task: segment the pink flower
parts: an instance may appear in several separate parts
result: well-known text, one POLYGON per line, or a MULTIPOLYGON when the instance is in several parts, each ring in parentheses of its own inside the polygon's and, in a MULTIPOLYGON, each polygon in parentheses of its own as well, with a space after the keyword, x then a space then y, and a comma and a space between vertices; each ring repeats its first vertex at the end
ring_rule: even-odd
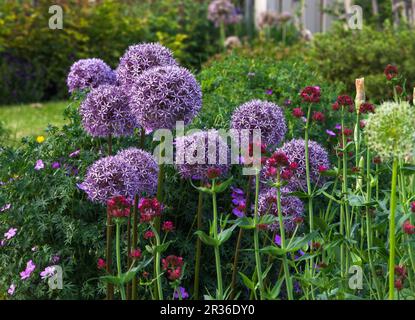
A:
POLYGON ((34 169, 38 171, 42 169, 44 169, 44 164, 42 160, 41 159, 37 160, 34 168, 34 169))
POLYGON ((101 269, 105 269, 106 267, 106 261, 104 259, 100 258, 99 257, 97 264, 97 268, 101 270, 101 269))
POLYGON ((8 292, 9 295, 13 295, 15 291, 16 287, 16 286, 15 284, 11 284, 7 292, 8 292))
POLYGON ((10 204, 5 204, 4 206, 0 208, 0 212, 3 212, 9 210, 11 208, 11 204, 9 203, 10 204))
POLYGON ((75 151, 70 154, 69 155, 70 158, 74 158, 78 156, 79 156, 80 152, 79 148, 78 150, 75 151))
POLYGON ((44 279, 48 278, 54 275, 55 273, 55 267, 51 266, 49 266, 45 268, 40 274, 41 278, 44 279))
POLYGON ((31 259, 27 262, 26 269, 20 273, 21 279, 24 280, 30 277, 34 270, 35 270, 36 266, 31 259))
POLYGON ((17 232, 17 228, 10 228, 4 235, 4 237, 8 240, 12 239, 15 236, 17 232))
POLYGON ((172 221, 166 221, 163 223, 162 230, 166 232, 170 232, 174 230, 174 225, 172 221))
POLYGON ((326 172, 328 169, 328 167, 327 167, 323 165, 321 167, 320 165, 318 169, 320 173, 326 172))

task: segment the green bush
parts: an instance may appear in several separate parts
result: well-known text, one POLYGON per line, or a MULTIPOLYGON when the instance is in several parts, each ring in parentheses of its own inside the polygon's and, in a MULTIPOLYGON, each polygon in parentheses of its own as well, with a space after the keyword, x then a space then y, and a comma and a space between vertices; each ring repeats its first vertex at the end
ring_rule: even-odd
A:
POLYGON ((335 26, 329 33, 316 36, 308 55, 308 61, 327 81, 340 82, 346 85, 348 92, 355 92, 354 84, 356 78, 365 77, 368 98, 376 102, 386 99, 392 95, 391 87, 386 84, 386 79, 383 73, 386 65, 391 64, 398 66, 399 70, 405 70, 408 80, 406 89, 410 92, 415 78, 415 32, 408 27, 402 25, 397 29, 386 23, 382 31, 366 26, 361 30, 346 30, 340 25, 335 26))
POLYGON ((36 6, 32 6, 32 1, 24 1, 20 4, 13 1, 0 2, 0 84, 0 104, 6 104, 26 102, 36 102, 40 100, 59 99, 67 97, 66 76, 72 63, 78 59, 94 57, 100 57, 112 67, 116 67, 120 57, 129 45, 141 42, 159 42, 171 48, 180 62, 189 68, 196 69, 216 50, 217 32, 206 18, 207 4, 186 0, 143 1, 135 2, 107 0, 92 4, 73 0, 57 1, 63 7, 63 30, 49 30, 48 23, 51 16, 48 12, 50 1, 40 0, 36 6))
MULTIPOLYGON (((193 125, 200 127, 228 128, 232 112, 241 104, 253 99, 269 100, 285 107, 284 109, 286 117, 289 121, 289 131, 287 139, 296 135, 301 128, 301 121, 293 121, 292 109, 299 106, 300 99, 299 94, 302 88, 309 86, 320 86, 322 91, 322 101, 318 111, 329 112, 332 104, 344 89, 343 85, 335 85, 325 81, 305 63, 298 59, 287 59, 279 61, 274 58, 274 54, 266 53, 255 57, 233 53, 218 57, 203 69, 198 78, 201 84, 203 93, 203 109, 193 125), (286 107, 286 100, 291 100, 291 105, 286 107), (268 89, 272 89, 272 95, 266 93, 268 89)), ((313 131, 319 141, 325 135, 324 130, 333 126, 337 116, 333 116, 329 122, 313 131)))

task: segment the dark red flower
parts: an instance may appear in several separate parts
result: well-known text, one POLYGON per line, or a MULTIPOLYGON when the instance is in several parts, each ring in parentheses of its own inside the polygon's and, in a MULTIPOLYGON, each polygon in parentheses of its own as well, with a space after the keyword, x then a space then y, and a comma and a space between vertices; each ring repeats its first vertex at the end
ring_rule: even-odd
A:
POLYGON ((206 175, 208 179, 212 179, 211 180, 218 178, 221 174, 221 172, 220 168, 209 168, 206 175))
POLYGON ((353 100, 350 96, 346 95, 345 95, 338 96, 337 101, 339 107, 347 107, 354 106, 354 104, 353 100))
POLYGON ((172 221, 165 221, 162 226, 162 230, 165 232, 170 232, 174 230, 174 225, 172 221))
POLYGON ((276 168, 272 166, 268 166, 266 169, 265 174, 268 177, 272 177, 276 176, 277 172, 277 168, 276 168))
POLYGON ((301 108, 294 108, 292 113, 294 117, 299 118, 303 117, 304 115, 304 113, 301 108))
POLYGON ((137 260, 141 258, 142 254, 141 250, 138 248, 133 250, 132 250, 130 254, 130 257, 135 260, 137 260))
POLYGON ((400 277, 404 279, 407 277, 407 272, 405 266, 396 265, 395 268, 395 273, 400 277))
POLYGON ((411 224, 409 220, 408 220, 406 221, 405 221, 402 227, 403 228, 403 232, 409 235, 411 235, 415 234, 415 226, 411 224))
POLYGON ((313 112, 312 119, 317 122, 324 122, 325 120, 325 115, 321 112, 313 112))
POLYGON ((387 65, 384 71, 384 73, 388 81, 392 81, 390 80, 397 78, 398 74, 398 70, 397 67, 389 64, 390 65, 387 65))
POLYGON ((184 264, 183 259, 182 257, 174 256, 175 255, 172 255, 168 256, 164 259, 162 259, 162 267, 164 271, 166 271, 167 278, 172 281, 178 280, 181 276, 182 272, 182 268, 184 264))
POLYGON ((353 167, 352 170, 353 173, 359 173, 360 172, 360 168, 358 167, 353 167))
POLYGON ((373 160, 373 163, 376 164, 381 164, 382 162, 380 156, 375 156, 373 160))
POLYGON ((374 113, 375 111, 375 106, 373 104, 369 103, 364 103, 360 105, 359 112, 361 114, 374 113))
POLYGON ((396 279, 394 284, 395 288, 399 291, 401 291, 404 287, 402 279, 398 278, 400 279, 396 279))
POLYGON ((397 94, 400 95, 403 93, 403 88, 401 86, 397 85, 396 84, 395 89, 397 94))
POLYGON ((144 222, 150 222, 155 218, 161 215, 162 207, 162 206, 159 201, 155 198, 144 198, 140 200, 138 207, 139 211, 140 211, 141 217, 140 221, 143 223, 144 222))
POLYGON ((303 223, 304 222, 304 218, 300 217, 296 217, 294 220, 295 223, 298 224, 298 225, 303 223))
POLYGON ((343 132, 345 136, 349 136, 353 135, 353 130, 348 128, 345 128, 343 131, 343 132))
POLYGON ((107 201, 108 210, 108 214, 113 217, 117 218, 128 217, 130 213, 130 207, 131 205, 127 198, 123 196, 116 196, 107 201))
POLYGON ((298 163, 294 162, 291 162, 289 166, 292 171, 294 171, 298 169, 299 167, 298 163))
POLYGON ((293 172, 289 169, 284 169, 281 174, 281 178, 284 180, 288 180, 287 181, 291 179, 293 175, 293 172))
POLYGON ((320 102, 321 92, 320 87, 316 86, 308 86, 301 91, 300 95, 302 98, 303 102, 313 103, 317 103, 320 102))
POLYGON ((334 111, 338 111, 340 108, 340 106, 338 102, 336 100, 336 102, 332 104, 332 108, 334 111))
POLYGON ((278 151, 272 155, 270 159, 272 159, 275 161, 274 164, 275 165, 279 167, 283 167, 289 165, 288 157, 287 156, 284 152, 278 151))
POLYGON ((149 230, 145 232, 144 235, 144 239, 148 240, 149 239, 154 238, 155 236, 154 232, 150 230, 149 230))
POLYGON ((106 261, 104 259, 100 258, 99 258, 97 262, 97 268, 101 270, 106 268, 106 261))
POLYGON ((318 169, 320 173, 323 173, 327 171, 328 169, 328 167, 322 165, 321 167, 320 165, 318 169))
POLYGON ((364 129, 366 126, 366 121, 364 120, 360 120, 359 124, 361 129, 364 129))
POLYGON ((414 214, 415 212, 415 201, 413 202, 411 202, 411 210, 414 214))

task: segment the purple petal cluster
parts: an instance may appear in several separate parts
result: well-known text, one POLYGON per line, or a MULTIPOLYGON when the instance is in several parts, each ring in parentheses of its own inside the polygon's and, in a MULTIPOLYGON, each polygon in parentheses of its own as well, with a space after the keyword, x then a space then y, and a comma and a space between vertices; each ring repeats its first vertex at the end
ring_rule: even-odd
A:
POLYGON ((176 66, 177 63, 173 56, 172 52, 167 48, 157 43, 145 43, 131 46, 128 49, 120 59, 119 65, 116 71, 117 76, 117 80, 120 86, 127 87, 131 87, 142 73, 150 68, 162 66, 176 66))
POLYGON ((136 123, 131 115, 127 96, 119 87, 112 85, 102 85, 97 88, 92 89, 83 102, 80 107, 80 114, 82 118, 82 123, 84 128, 91 136, 98 137, 106 137, 109 135, 117 136, 132 135, 135 127, 137 127, 136 123))
MULTIPOLYGON (((295 174, 287 186, 292 190, 306 190, 307 188, 306 172, 305 153, 305 141, 302 139, 294 139, 285 143, 280 150, 286 154, 290 163, 294 162, 298 164, 298 167, 294 173, 295 174)), ((329 168, 330 166, 329 157, 327 152, 321 145, 314 141, 309 141, 309 150, 310 172, 310 177, 311 183, 321 185, 325 181, 320 175, 319 168, 323 166, 329 168)))
POLYGON ((108 199, 118 196, 124 196, 132 198, 138 188, 138 180, 136 177, 136 171, 128 162, 117 156, 108 156, 97 161, 88 168, 85 180, 82 184, 82 188, 87 194, 89 199, 95 202, 106 203, 108 199))
POLYGON ((287 128, 285 118, 283 112, 280 107, 273 103, 259 100, 253 100, 238 107, 234 112, 231 119, 231 128, 237 130, 250 129, 248 130, 261 129, 261 142, 267 145, 276 145, 283 141, 287 128))
POLYGON ((148 196, 154 195, 157 191, 158 175, 159 168, 157 164, 156 159, 149 153, 143 150, 135 148, 131 148, 120 151, 116 156, 129 164, 132 168, 134 172, 135 179, 137 179, 137 188, 135 191, 136 194, 140 195, 144 193, 148 196))
POLYGON ((101 85, 106 84, 115 84, 116 80, 116 76, 114 71, 101 59, 91 58, 93 59, 82 59, 76 62, 71 66, 70 71, 67 78, 67 85, 70 93, 76 90, 82 90, 88 88, 95 88, 101 85))
MULTIPOLYGON (((281 206, 284 224, 285 231, 289 233, 293 232, 295 230, 297 219, 302 217, 304 212, 304 205, 302 201, 298 198, 293 196, 284 195, 285 192, 282 192, 281 201, 281 206)), ((266 188, 259 194, 258 207, 258 213, 261 215, 271 214, 278 217, 277 193, 275 188, 266 188)), ((279 221, 270 226, 270 229, 275 230, 279 230, 279 221)))
POLYGON ((200 109, 202 104, 202 94, 200 86, 192 74, 185 68, 173 66, 151 68, 138 77, 134 87, 131 91, 130 102, 131 111, 137 122, 148 132, 159 129, 172 129, 176 126, 176 121, 184 121, 185 126, 196 116, 200 109))
POLYGON ((212 21, 217 28, 222 22, 226 25, 235 24, 241 22, 242 16, 238 12, 234 5, 233 5, 231 1, 227 0, 214 0, 209 4, 208 9, 208 20, 212 21))
POLYGON ((231 195, 233 208, 232 213, 237 217, 242 217, 245 215, 246 201, 246 197, 244 191, 241 189, 233 187, 231 187, 232 193, 231 195))
POLYGON ((181 177, 185 179, 205 180, 209 169, 219 169, 222 175, 226 174, 230 167, 230 151, 226 140, 222 138, 216 130, 210 130, 208 131, 200 131, 195 133, 177 138, 175 142, 176 148, 176 167, 181 177), (210 144, 212 147, 208 148, 210 144))

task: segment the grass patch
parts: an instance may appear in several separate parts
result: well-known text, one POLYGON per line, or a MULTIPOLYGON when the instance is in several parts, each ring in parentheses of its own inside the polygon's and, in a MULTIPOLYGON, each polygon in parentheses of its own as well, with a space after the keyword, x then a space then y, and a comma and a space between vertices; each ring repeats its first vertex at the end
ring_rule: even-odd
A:
POLYGON ((10 145, 14 145, 19 143, 23 137, 28 136, 46 135, 45 130, 49 123, 58 126, 63 126, 66 122, 63 115, 64 110, 69 103, 65 101, 61 102, 52 102, 21 105, 9 106, 0 106, 0 121, 7 133, 5 144, 10 145))

